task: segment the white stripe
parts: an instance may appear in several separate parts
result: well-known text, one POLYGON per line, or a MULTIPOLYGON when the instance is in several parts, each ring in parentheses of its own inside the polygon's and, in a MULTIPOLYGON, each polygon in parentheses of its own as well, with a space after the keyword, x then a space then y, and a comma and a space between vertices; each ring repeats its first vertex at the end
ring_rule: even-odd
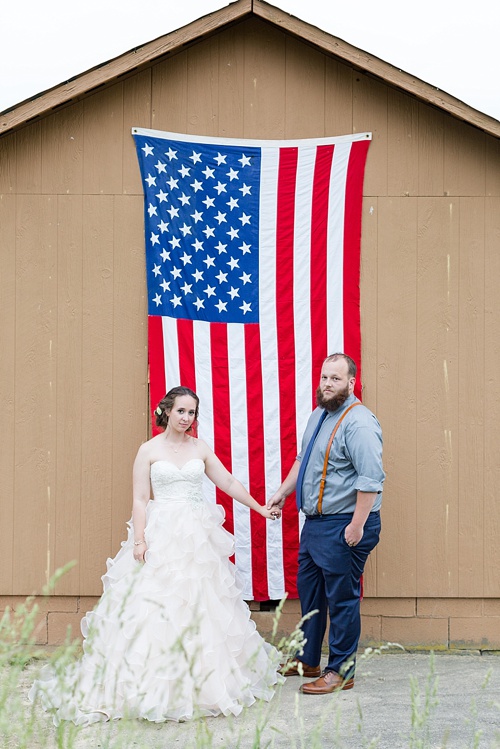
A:
MULTIPOLYGON (((260 313, 260 327, 263 385, 263 433, 265 449, 265 485, 269 498, 281 485, 281 462, 279 396, 279 383, 276 312, 276 197, 278 176, 279 154, 276 149, 262 148, 259 235, 260 256, 259 283, 260 313)), ((284 590, 283 544, 281 523, 269 521, 267 525, 266 541, 267 551, 267 574, 270 598, 281 598, 284 590)))
MULTIPOLYGON (((244 328, 239 324, 227 324, 228 349, 229 390, 231 422, 232 474, 247 488, 249 484, 248 462, 249 464, 248 446, 246 372, 244 328)), ((235 559, 238 576, 238 583, 242 587, 245 600, 253 599, 251 548, 251 540, 250 509, 233 499, 235 550, 235 559)))
POLYGON ((166 393, 173 387, 180 385, 179 354, 178 349, 177 322, 174 318, 162 317, 162 330, 164 349, 164 362, 166 389, 166 393))
MULTIPOLYGON (((213 450, 214 444, 214 411, 212 381, 210 333, 210 323, 203 321, 193 321, 194 362, 196 377, 196 385, 197 393, 200 399, 200 406, 198 434, 213 450)), ((204 480, 204 494, 209 501, 216 503, 216 487, 205 475, 204 480)))
POLYGON ((350 144, 335 145, 330 182, 329 207, 330 220, 328 226, 327 249, 327 320, 328 328, 327 333, 328 353, 342 352, 344 348, 343 292, 344 225, 345 209, 345 194, 350 148, 350 144))

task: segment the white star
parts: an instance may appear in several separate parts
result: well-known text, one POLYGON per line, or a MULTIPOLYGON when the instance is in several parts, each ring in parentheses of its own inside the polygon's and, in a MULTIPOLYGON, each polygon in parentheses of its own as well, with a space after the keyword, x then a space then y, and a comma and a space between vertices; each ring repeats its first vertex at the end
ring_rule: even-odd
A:
POLYGON ((162 220, 158 225, 158 229, 163 233, 168 231, 168 226, 170 225, 162 220))
POLYGON ((165 154, 169 159, 170 161, 177 158, 176 153, 177 155, 177 151, 175 151, 170 147, 168 152, 165 152, 165 154))
POLYGON ((243 188, 239 188, 239 191, 241 191, 243 196, 250 194, 251 190, 251 186, 245 184, 241 187, 243 188))
POLYGON ((234 268, 239 267, 239 260, 235 259, 236 258, 231 257, 227 264, 228 265, 230 266, 231 270, 234 270, 234 268))
POLYGON ((219 240, 219 242, 215 247, 216 251, 217 249, 219 253, 220 254, 228 252, 226 250, 227 246, 226 244, 222 244, 219 240))
POLYGON ((179 228, 179 229, 183 234, 184 237, 186 237, 186 235, 191 234, 192 229, 193 228, 185 223, 184 223, 182 227, 179 228))
POLYGON ((184 164, 178 171, 182 178, 183 177, 189 176, 191 170, 187 167, 184 164))
POLYGON ((227 282, 227 276, 228 274, 221 271, 219 271, 218 275, 215 276, 219 282, 220 283, 227 282))
POLYGON ((242 251, 243 255, 250 253, 251 249, 251 246, 245 242, 238 248, 242 251))
POLYGON ((234 239, 239 237, 239 230, 234 228, 232 228, 226 233, 229 235, 231 239, 234 239))
POLYGON ((156 170, 157 168, 158 173, 165 173, 166 171, 166 165, 162 162, 158 161, 158 162, 155 166, 156 170))
POLYGON ((207 224, 206 228, 201 232, 204 233, 206 235, 207 239, 210 237, 214 237, 215 233, 215 229, 210 227, 207 224))
POLYGON ((155 302, 158 307, 161 303, 161 296, 157 293, 155 297, 153 298, 153 302, 155 302))
POLYGON ((169 252, 164 248, 161 253, 160 256, 164 263, 166 260, 170 260, 170 252, 169 252))
POLYGON ((197 223, 202 220, 202 213, 196 210, 194 214, 191 214, 191 216, 195 222, 196 223, 197 223))
POLYGON ((239 219, 242 223, 242 227, 243 226, 250 223, 251 216, 244 213, 243 213, 241 217, 239 217, 239 219))
POLYGON ((170 240, 168 240, 168 243, 170 243, 173 249, 179 248, 181 243, 179 238, 175 238, 175 237, 170 240))
POLYGON ((154 215, 157 215, 157 207, 150 203, 147 210, 150 218, 154 215))
POLYGON ((231 181, 238 178, 238 171, 237 171, 232 168, 230 168, 230 170, 227 174, 227 175, 231 181))
POLYGON ((161 284, 160 285, 162 288, 164 292, 168 290, 170 290, 170 282, 168 282, 163 279, 161 284))
POLYGON ((192 184, 191 182, 191 186, 195 192, 197 192, 203 189, 203 185, 202 184, 199 180, 195 180, 192 184))
POLYGON ((199 309, 204 307, 204 300, 201 300, 198 296, 195 302, 194 301, 194 306, 196 306, 198 311, 199 311, 199 309))
POLYGON ((143 148, 140 150, 143 150, 146 157, 153 154, 154 149, 149 145, 147 144, 145 144, 143 148))
POLYGON ((214 178, 214 174, 215 170, 207 166, 203 172, 202 172, 206 179, 210 178, 214 178))
POLYGON ((240 159, 237 160, 241 163, 242 168, 243 167, 252 165, 251 164, 251 158, 246 156, 243 153, 242 156, 240 159))
POLYGON ((167 200, 168 194, 166 193, 162 190, 160 190, 160 191, 156 196, 159 200, 159 202, 166 202, 167 200))
POLYGON ((235 208, 238 207, 238 200, 233 197, 231 197, 227 204, 229 207, 231 211, 235 208))
POLYGON ((198 269, 196 269, 195 273, 192 274, 192 275, 195 280, 195 282, 199 282, 199 281, 203 280, 203 271, 201 271, 198 269))
POLYGON ((178 217, 179 213, 179 209, 172 206, 169 208, 168 208, 166 212, 170 214, 171 219, 178 217))
POLYGON ((185 251, 184 254, 180 259, 184 264, 184 265, 191 264, 191 258, 192 256, 187 254, 185 251))
POLYGON ((206 293, 208 298, 209 298, 214 295, 215 295, 215 287, 213 287, 209 285, 207 285, 206 290, 205 288, 204 293, 206 293))
POLYGON ((243 275, 239 277, 242 281, 244 285, 247 283, 251 283, 251 276, 245 272, 243 272, 243 275))
POLYGON ((203 250, 203 242, 202 242, 198 239, 196 239, 195 242, 191 245, 194 249, 197 252, 203 250))
POLYGON ((156 277, 159 275, 161 275, 161 270, 159 265, 154 265, 152 272, 154 273, 155 277, 156 277))
POLYGON ((191 292, 192 288, 192 285, 185 282, 183 286, 179 288, 184 292, 185 296, 188 296, 186 295, 193 292, 191 292))
POLYGON ((220 299, 217 304, 215 306, 218 310, 220 314, 223 311, 227 312, 227 302, 222 302, 220 299))
POLYGON ((192 196, 188 196, 183 193, 182 196, 180 196, 179 200, 183 206, 190 203, 191 197, 192 196))
POLYGON ((171 190, 178 189, 178 181, 180 180, 176 180, 172 177, 170 177, 170 178, 167 182, 171 190))
POLYGON ((147 182, 149 187, 154 186, 156 186, 156 178, 149 174, 147 178, 146 177, 145 182, 147 182))
POLYGON ((221 164, 226 163, 226 155, 222 155, 219 151, 217 157, 214 157, 214 159, 220 167, 221 164))
POLYGON ((238 307, 243 311, 243 314, 246 314, 246 312, 251 312, 251 304, 244 302, 243 302, 242 306, 238 307))
POLYGON ((214 267, 215 265, 215 258, 212 257, 207 255, 206 258, 204 258, 203 262, 207 265, 207 269, 210 267, 214 267))
POLYGON ((174 306, 174 308, 180 305, 181 305, 181 301, 182 301, 180 296, 174 295, 174 297, 170 300, 171 302, 174 306))
POLYGON ((199 162, 201 162, 201 153, 196 153, 194 150, 192 154, 189 158, 193 161, 193 164, 195 164, 199 162))
POLYGON ((226 214, 219 211, 217 215, 213 218, 219 222, 219 226, 222 222, 226 222, 226 214))
POLYGON ((230 291, 226 292, 231 296, 232 301, 236 296, 237 298, 239 295, 239 289, 235 289, 234 287, 231 287, 230 291))
POLYGON ((152 233, 151 236, 150 241, 153 246, 156 244, 159 244, 159 235, 152 233))
POLYGON ((204 203, 207 209, 214 207, 215 199, 216 198, 211 198, 207 196, 202 202, 204 203))
POLYGON ((182 270, 174 266, 174 268, 170 271, 174 278, 175 279, 182 275, 182 270))
POLYGON ((224 184, 219 181, 217 185, 213 188, 218 192, 219 197, 222 192, 226 192, 226 184, 224 184))

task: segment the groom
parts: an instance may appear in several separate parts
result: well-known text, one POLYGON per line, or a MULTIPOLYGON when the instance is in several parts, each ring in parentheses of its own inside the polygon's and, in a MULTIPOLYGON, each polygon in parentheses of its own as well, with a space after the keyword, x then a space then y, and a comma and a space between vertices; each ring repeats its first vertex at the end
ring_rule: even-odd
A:
POLYGON ((378 420, 353 394, 357 371, 356 363, 344 353, 335 353, 324 361, 316 395, 317 407, 310 416, 303 438, 302 449, 281 486, 268 502, 268 509, 283 507, 287 496, 295 490, 298 508, 306 515, 299 547, 298 588, 303 616, 318 611, 302 624, 306 640, 302 657, 287 666, 286 676, 300 674, 318 679, 300 686, 305 694, 323 694, 354 687, 355 658, 361 631, 360 613, 361 579, 367 558, 379 541, 382 488, 385 476, 382 464, 382 432, 378 420), (320 669, 321 652, 327 619, 327 610, 330 618, 328 664, 322 674, 320 669))

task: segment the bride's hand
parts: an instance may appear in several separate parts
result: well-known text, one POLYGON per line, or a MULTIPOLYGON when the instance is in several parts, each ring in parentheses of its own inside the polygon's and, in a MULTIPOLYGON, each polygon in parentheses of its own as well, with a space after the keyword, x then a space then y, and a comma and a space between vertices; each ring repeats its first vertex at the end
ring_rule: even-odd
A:
POLYGON ((272 520, 280 519, 281 515, 281 510, 275 507, 270 510, 265 506, 261 506, 259 510, 259 514, 261 514, 264 518, 272 520))
POLYGON ((144 541, 142 544, 138 545, 134 545, 133 550, 133 555, 135 560, 139 562, 144 562, 144 556, 147 549, 146 543, 144 541))

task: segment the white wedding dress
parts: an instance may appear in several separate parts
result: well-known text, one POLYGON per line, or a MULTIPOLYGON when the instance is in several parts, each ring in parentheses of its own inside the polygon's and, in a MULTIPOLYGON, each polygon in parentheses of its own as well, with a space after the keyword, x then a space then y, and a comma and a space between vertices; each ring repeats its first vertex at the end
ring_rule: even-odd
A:
POLYGON ((223 509, 202 497, 204 462, 196 457, 180 468, 164 459, 151 465, 151 480, 155 499, 148 503, 145 535, 147 546, 144 565, 133 560, 133 528, 130 521, 128 538, 114 559, 107 559, 107 573, 102 577, 104 592, 93 612, 87 614, 82 621, 84 656, 57 675, 47 666, 29 692, 30 700, 40 699, 43 709, 52 711, 55 724, 67 719, 79 725, 117 718, 141 718, 156 722, 189 720, 200 716, 237 715, 257 699, 271 700, 275 684, 284 680, 278 673, 280 656, 276 649, 264 641, 257 631, 235 580, 234 565, 228 560, 233 552, 233 537, 222 527, 223 509))

